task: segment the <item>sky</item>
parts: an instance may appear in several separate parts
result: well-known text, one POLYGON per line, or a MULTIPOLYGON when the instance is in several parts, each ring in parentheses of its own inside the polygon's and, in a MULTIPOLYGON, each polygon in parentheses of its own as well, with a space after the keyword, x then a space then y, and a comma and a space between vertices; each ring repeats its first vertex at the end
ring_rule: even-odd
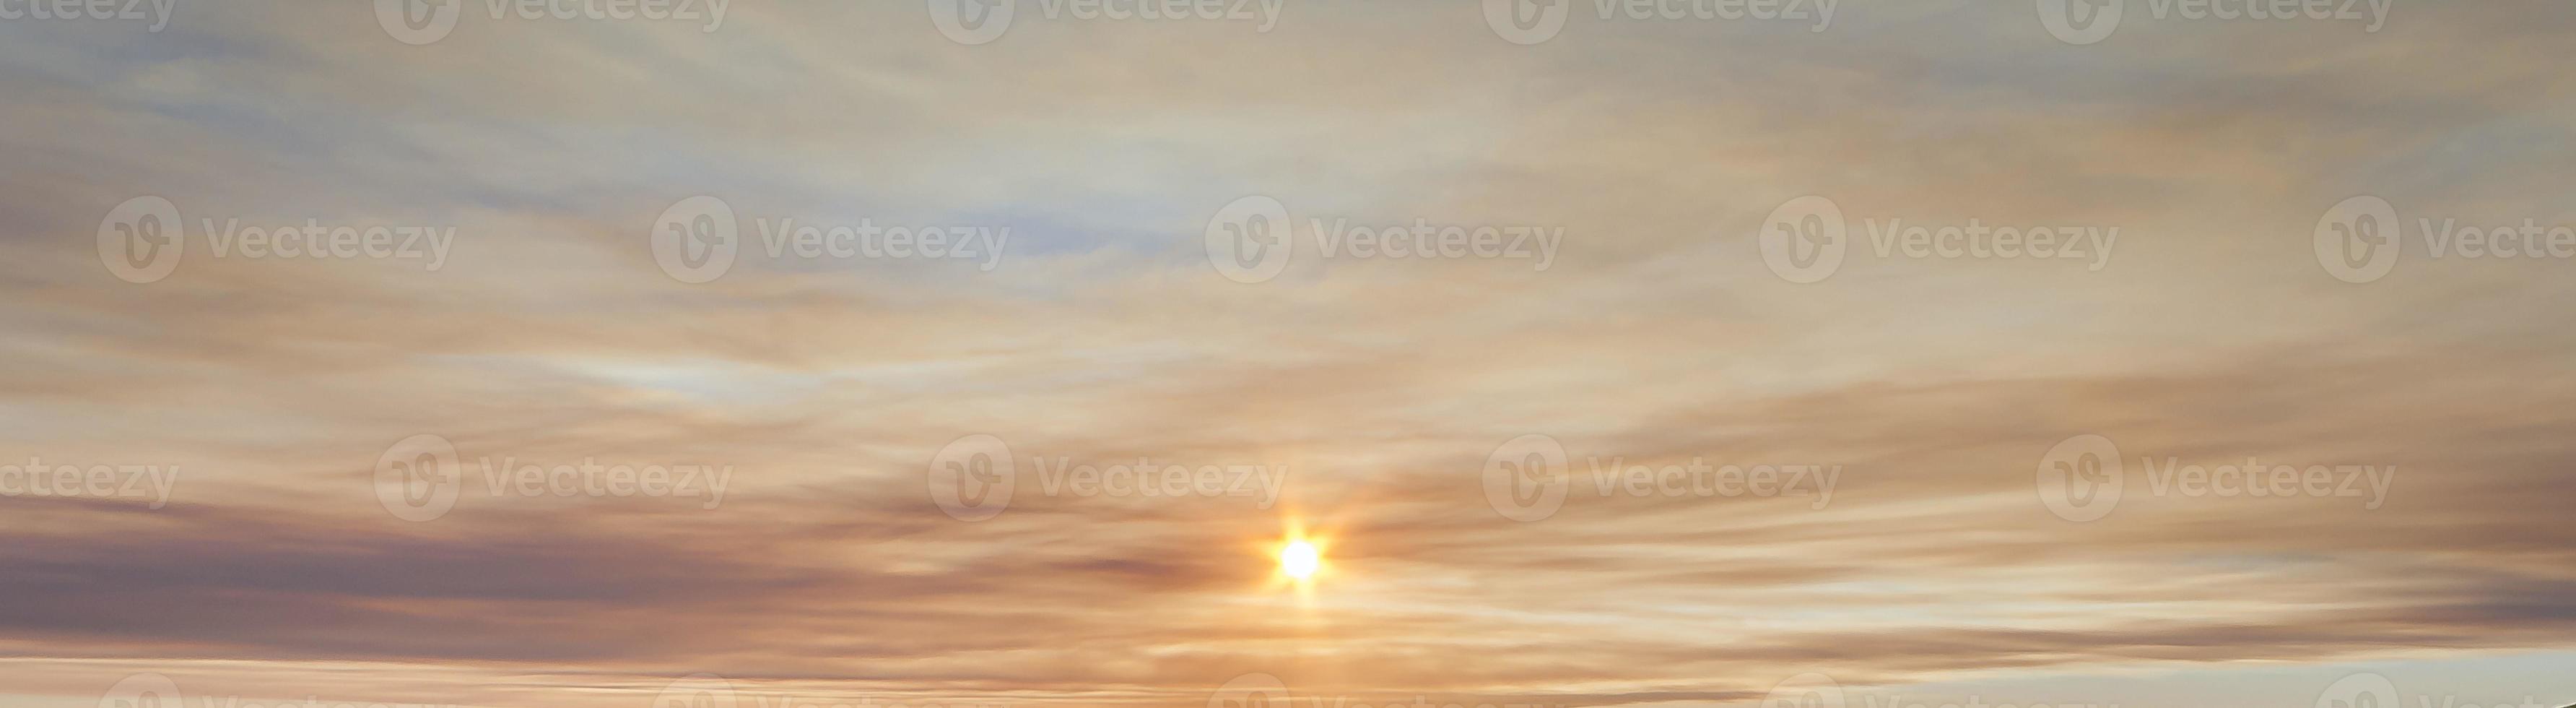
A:
POLYGON ((0 458, 0 704, 38 708, 743 708, 1604 706, 2553 708, 2576 702, 2576 224, 2576 5, 2548 0, 1854 2, 793 0, 0 3, 0 458), (1320 550, 1312 577, 1285 576, 1277 557, 1298 538, 1320 550))

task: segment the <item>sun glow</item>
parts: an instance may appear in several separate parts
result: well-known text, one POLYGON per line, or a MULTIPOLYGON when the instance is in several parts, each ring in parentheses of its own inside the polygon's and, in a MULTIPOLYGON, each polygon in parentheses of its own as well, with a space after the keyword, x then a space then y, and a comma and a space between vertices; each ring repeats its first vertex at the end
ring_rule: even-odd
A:
POLYGON ((1319 568, 1321 563, 1320 552, 1311 542, 1300 539, 1291 541, 1280 550, 1279 559, 1281 572, 1291 578, 1302 581, 1310 579, 1319 568))
POLYGON ((1291 518, 1287 523, 1282 536, 1266 548, 1276 562, 1276 571, 1272 578, 1274 585, 1291 585, 1300 596, 1310 596, 1317 581, 1333 571, 1324 559, 1331 545, 1328 537, 1309 535, 1302 521, 1291 518))

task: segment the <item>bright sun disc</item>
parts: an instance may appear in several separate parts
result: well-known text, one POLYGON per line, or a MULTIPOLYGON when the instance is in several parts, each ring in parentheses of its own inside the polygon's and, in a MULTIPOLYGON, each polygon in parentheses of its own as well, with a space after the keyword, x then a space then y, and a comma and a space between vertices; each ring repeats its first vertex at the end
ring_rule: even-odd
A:
POLYGON ((1320 555, 1318 550, 1312 543, 1302 540, 1295 540, 1285 546, 1280 553, 1280 566, 1283 573, 1292 578, 1303 580, 1310 578, 1320 565, 1320 555))

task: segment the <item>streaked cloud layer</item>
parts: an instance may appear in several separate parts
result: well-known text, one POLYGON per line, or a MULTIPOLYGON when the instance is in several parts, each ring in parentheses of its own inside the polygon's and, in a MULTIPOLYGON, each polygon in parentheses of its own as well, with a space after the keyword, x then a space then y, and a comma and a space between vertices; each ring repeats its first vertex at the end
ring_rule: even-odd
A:
POLYGON ((2551 228, 2576 227, 2574 7, 2554 2, 2399 3, 2379 21, 2193 19, 2138 2, 2099 44, 2062 42, 2027 3, 1837 3, 1831 21, 1602 18, 1585 2, 1544 42, 1514 44, 1472 3, 1282 3, 1263 21, 1051 18, 1033 1, 990 43, 952 40, 922 3, 735 2, 719 22, 495 18, 478 2, 434 42, 398 42, 366 3, 183 3, 152 20, 0 19, 0 296, 0 465, 110 467, 98 487, 31 472, 0 493, 0 698, 85 707, 133 674, 166 676, 190 698, 637 708, 717 675, 751 708, 879 704, 1200 706, 1245 675, 1274 676, 1299 702, 1749 705, 1796 675, 1830 676, 1852 704, 2301 705, 2353 675, 2386 676, 2406 703, 2575 701, 2576 497, 2576 260, 2548 252, 2551 228), (740 249, 710 282, 682 283, 653 249, 673 205, 704 194, 725 205, 740 249), (1353 250, 1351 229, 1419 226, 1560 238, 1540 257, 1395 258, 1353 250), (1815 282, 1792 282, 1765 253, 1765 224, 1810 194, 1840 215, 1847 252, 1815 282), (1211 262, 1210 237, 1247 196, 1276 200, 1288 261, 1273 277, 1240 283, 1211 262), (396 443, 424 434, 453 447, 453 507, 411 522, 379 493, 396 443), (942 451, 978 434, 1008 446, 1009 500, 991 519, 960 521, 942 451), (2392 207, 2396 265, 2351 283, 2321 249, 2356 194, 2392 207), (138 284, 100 248, 137 197, 167 199, 176 267, 138 284), (992 239, 974 256, 798 255, 790 220, 834 244, 932 228, 992 239), (1941 228, 1973 225, 2083 234, 2073 258, 1942 256, 1941 228), (1274 579, 1268 549, 1293 522, 1329 539, 1330 572, 1305 596, 1274 579), (2051 450, 2088 435, 2115 447, 2116 499, 2063 475, 2051 450), (357 238, 336 257, 286 256, 245 242, 243 227, 357 238), (2480 256, 2444 224, 2534 227, 2532 257, 2480 256), (1554 502, 1496 452, 1527 435, 1559 451, 1554 502))

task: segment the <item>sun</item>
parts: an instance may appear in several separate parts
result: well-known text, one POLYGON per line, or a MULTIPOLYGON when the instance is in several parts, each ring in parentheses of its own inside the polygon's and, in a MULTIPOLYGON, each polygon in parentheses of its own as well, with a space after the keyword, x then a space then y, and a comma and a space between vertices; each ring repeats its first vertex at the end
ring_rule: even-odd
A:
POLYGON ((1291 516, 1283 520, 1282 535, 1265 539, 1260 544, 1261 551, 1275 563, 1267 587, 1272 590, 1293 590, 1300 604, 1311 610, 1315 607, 1315 595, 1318 584, 1343 572, 1329 563, 1327 558, 1335 544, 1335 537, 1331 532, 1312 533, 1302 519, 1291 516))
POLYGON ((1321 566, 1321 555, 1319 549, 1311 542, 1301 539, 1294 539, 1284 546, 1279 553, 1280 572, 1288 577, 1301 581, 1309 580, 1321 566))

